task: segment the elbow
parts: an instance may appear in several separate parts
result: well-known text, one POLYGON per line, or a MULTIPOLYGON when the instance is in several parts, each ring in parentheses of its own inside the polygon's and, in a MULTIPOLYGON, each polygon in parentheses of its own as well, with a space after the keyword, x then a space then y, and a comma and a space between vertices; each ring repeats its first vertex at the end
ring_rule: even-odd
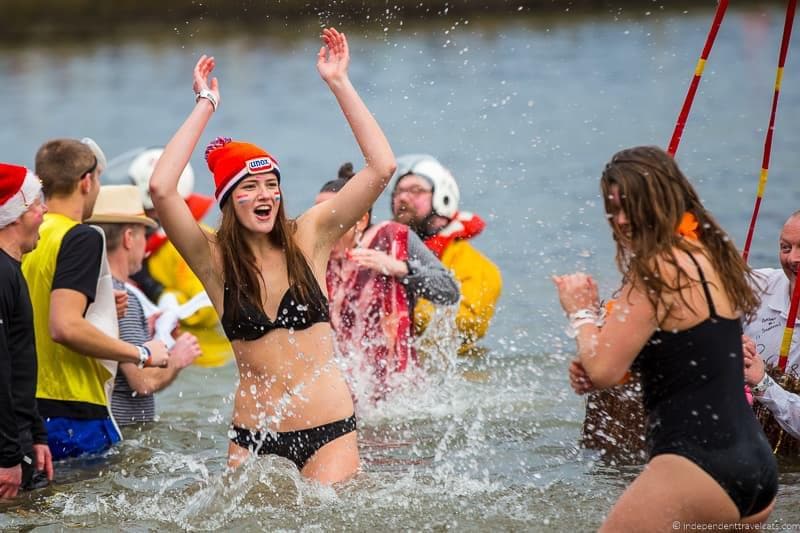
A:
POLYGON ((389 182, 397 169, 397 165, 396 161, 394 157, 389 157, 385 162, 381 162, 376 165, 375 170, 378 175, 387 183, 389 182))
POLYGON ((68 322, 55 318, 51 316, 49 323, 49 334, 53 341, 59 344, 65 345, 69 347, 71 343, 72 335, 76 328, 70 326, 68 322))
POLYGON ((137 396, 147 396, 152 395, 154 391, 152 386, 146 382, 141 382, 143 383, 130 384, 131 388, 137 396))
POLYGON ((397 169, 397 165, 396 161, 393 156, 386 168, 386 171, 390 180, 392 176, 393 176, 397 169))
POLYGON ((155 384, 148 374, 148 370, 135 368, 135 371, 131 365, 130 370, 126 369, 125 373, 125 377, 131 390, 137 396, 145 396, 152 395, 156 390, 155 384))
POLYGON ((583 365, 591 381, 596 388, 601 389, 611 388, 621 384, 625 376, 626 370, 621 371, 609 368, 590 369, 583 365))
POLYGON ((160 185, 156 179, 151 179, 148 189, 149 193, 154 205, 156 205, 158 202, 160 200, 167 196, 167 192, 164 187, 160 185))

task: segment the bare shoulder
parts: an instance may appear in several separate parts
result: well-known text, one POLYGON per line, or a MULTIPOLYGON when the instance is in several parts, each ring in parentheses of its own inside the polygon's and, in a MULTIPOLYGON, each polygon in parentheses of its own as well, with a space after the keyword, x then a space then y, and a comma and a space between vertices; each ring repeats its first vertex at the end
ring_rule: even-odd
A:
POLYGON ((708 256, 707 250, 701 245, 693 245, 690 249, 685 249, 678 247, 674 247, 668 252, 661 253, 653 258, 654 271, 659 273, 664 283, 669 287, 677 288, 678 280, 682 284, 696 282, 700 282, 701 278, 700 273, 716 275, 716 271, 708 256))
POLYGON ((735 317, 739 315, 732 305, 726 287, 706 249, 700 244, 688 250, 673 248, 675 260, 660 260, 661 271, 670 290, 664 292, 664 300, 672 310, 669 322, 675 321, 679 327, 685 327, 687 322, 693 324, 708 317, 710 312, 709 297, 717 313, 726 317, 735 317))

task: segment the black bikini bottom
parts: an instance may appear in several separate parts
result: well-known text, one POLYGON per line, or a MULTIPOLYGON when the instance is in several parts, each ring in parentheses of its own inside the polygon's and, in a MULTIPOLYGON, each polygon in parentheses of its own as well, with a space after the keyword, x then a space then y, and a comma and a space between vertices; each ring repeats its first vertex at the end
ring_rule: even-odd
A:
POLYGON ((268 455, 272 454, 287 458, 294 462, 300 471, 308 461, 320 448, 338 438, 356 430, 356 423, 355 414, 350 417, 316 427, 294 431, 273 433, 269 432, 252 431, 248 429, 235 426, 231 429, 237 434, 230 440, 237 445, 260 455, 268 455))

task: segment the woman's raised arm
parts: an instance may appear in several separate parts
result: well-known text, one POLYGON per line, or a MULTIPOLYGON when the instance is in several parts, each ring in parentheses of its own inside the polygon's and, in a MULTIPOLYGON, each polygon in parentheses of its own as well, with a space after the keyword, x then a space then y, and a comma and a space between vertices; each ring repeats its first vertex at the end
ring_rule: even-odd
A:
POLYGON ((349 124, 365 160, 365 167, 355 174, 342 189, 330 200, 311 208, 308 213, 313 216, 322 239, 330 243, 334 242, 364 214, 369 210, 391 179, 396 166, 394 155, 382 130, 352 85, 348 77, 349 51, 347 40, 344 34, 331 28, 323 30, 323 44, 318 54, 317 67, 321 76, 334 94, 349 124))
POLYGON ((150 182, 150 193, 161 223, 170 240, 207 288, 213 272, 208 234, 199 226, 186 203, 177 190, 178 180, 211 116, 216 109, 220 99, 217 78, 207 80, 215 65, 214 58, 203 55, 198 61, 194 69, 194 89, 197 96, 194 109, 166 146, 154 169, 150 182))

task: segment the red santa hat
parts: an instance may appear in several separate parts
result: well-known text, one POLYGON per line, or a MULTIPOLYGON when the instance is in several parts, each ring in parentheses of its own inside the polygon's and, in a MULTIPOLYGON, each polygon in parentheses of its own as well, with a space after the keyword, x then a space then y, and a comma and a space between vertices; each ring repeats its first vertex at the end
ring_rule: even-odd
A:
POLYGON ((31 171, 24 167, 0 162, 0 228, 6 227, 24 214, 41 192, 42 186, 38 177, 31 171))

